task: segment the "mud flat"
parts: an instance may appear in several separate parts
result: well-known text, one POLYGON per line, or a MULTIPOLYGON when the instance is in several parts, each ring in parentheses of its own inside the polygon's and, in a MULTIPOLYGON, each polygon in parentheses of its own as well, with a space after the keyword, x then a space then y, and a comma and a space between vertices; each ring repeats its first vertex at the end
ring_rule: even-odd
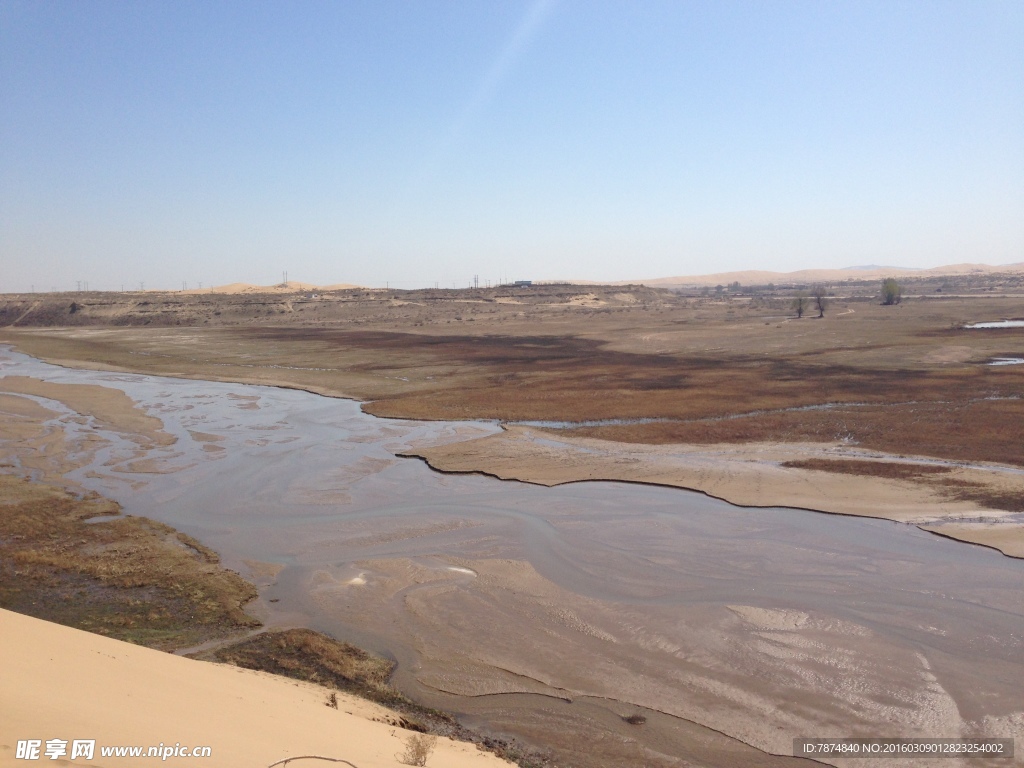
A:
POLYGON ((737 505, 751 507, 782 506, 913 523, 952 538, 995 548, 1010 556, 1024 558, 1024 469, 992 463, 948 462, 921 456, 894 456, 841 443, 772 443, 701 445, 641 445, 561 435, 554 431, 508 425, 501 433, 475 440, 417 449, 405 454, 423 458, 431 467, 447 473, 480 473, 549 486, 599 479, 670 486, 695 490, 737 505))
MULTIPOLYGON (((271 627, 307 626, 397 658, 397 687, 422 703, 459 713, 466 723, 546 748, 558 763, 597 765, 790 765, 793 738, 801 736, 1024 736, 1024 564, 986 548, 965 546, 903 523, 778 508, 747 509, 679 489, 600 481, 546 487, 474 475, 448 475, 397 455, 471 446, 502 436, 494 424, 374 420, 353 403, 282 389, 58 368, 6 351, 0 373, 60 384, 92 384, 121 391, 177 441, 141 448, 116 430, 95 426, 96 449, 68 470, 68 478, 116 499, 126 510, 165 522, 205 543, 260 587, 255 613, 271 627)), ((33 406, 59 414, 67 404, 32 395, 33 406)), ((33 472, 16 452, 7 460, 15 470, 33 472)))

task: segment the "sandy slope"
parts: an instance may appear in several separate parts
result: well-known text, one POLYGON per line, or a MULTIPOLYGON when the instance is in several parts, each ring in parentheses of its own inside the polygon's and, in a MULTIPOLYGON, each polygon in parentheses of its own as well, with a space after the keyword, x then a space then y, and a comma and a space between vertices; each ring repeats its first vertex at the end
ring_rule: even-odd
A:
MULTIPOLYGON (((329 691, 314 685, 228 666, 194 661, 0 610, 0 656, 6 664, 0 683, 0 765, 32 765, 15 757, 17 741, 28 739, 96 739, 96 751, 93 761, 76 759, 73 764, 133 766, 161 762, 153 759, 101 758, 100 746, 174 744, 211 746, 212 758, 168 758, 165 765, 199 764, 224 768, 259 768, 290 756, 319 755, 348 760, 360 768, 400 766, 394 755, 403 751, 409 732, 388 724, 391 712, 369 702, 338 693, 338 710, 324 705, 329 691)), ((440 739, 428 765, 461 768, 508 765, 492 755, 480 752, 473 745, 440 739)), ((290 763, 295 767, 332 764, 307 760, 290 763)))

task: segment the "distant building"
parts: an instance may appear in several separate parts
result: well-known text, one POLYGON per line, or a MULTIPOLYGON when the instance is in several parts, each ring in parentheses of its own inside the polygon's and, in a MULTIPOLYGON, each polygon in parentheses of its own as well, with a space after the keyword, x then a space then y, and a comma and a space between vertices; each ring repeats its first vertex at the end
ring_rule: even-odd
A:
POLYGON ((512 283, 512 287, 528 287, 532 286, 532 280, 517 280, 512 283))

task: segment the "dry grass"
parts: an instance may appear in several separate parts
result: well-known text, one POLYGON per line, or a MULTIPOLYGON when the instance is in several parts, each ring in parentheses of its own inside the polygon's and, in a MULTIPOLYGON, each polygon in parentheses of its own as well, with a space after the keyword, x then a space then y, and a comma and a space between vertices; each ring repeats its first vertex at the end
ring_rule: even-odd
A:
MULTIPOLYGON (((462 726, 448 713, 416 704, 391 686, 388 681, 393 670, 393 663, 346 643, 309 629, 293 629, 260 633, 250 638, 209 651, 193 654, 193 658, 229 663, 244 668, 258 670, 306 681, 343 691, 384 705, 396 713, 389 724, 413 731, 418 735, 433 734, 475 743, 481 748, 527 768, 537 768, 548 763, 542 758, 503 739, 486 737, 462 726)), ((337 696, 331 693, 325 705, 337 708, 337 696)), ((405 763, 418 766, 424 763, 405 763)))
POLYGON ((469 732, 463 732, 449 714, 417 705, 388 683, 395 664, 354 646, 309 629, 291 629, 281 631, 263 632, 241 641, 192 655, 196 658, 214 661, 302 680, 349 693, 382 704, 399 712, 392 724, 418 732, 432 731, 450 735, 465 737, 469 732))
POLYGON ((992 356, 1024 356, 1024 332, 1012 329, 987 333, 962 329, 964 322, 1021 314, 1019 298, 909 299, 897 307, 880 307, 874 299, 837 298, 824 319, 792 320, 781 297, 719 300, 684 298, 664 292, 586 286, 604 305, 593 309, 569 303, 585 289, 555 288, 505 304, 483 294, 447 292, 447 299, 417 294, 397 302, 376 295, 353 296, 331 303, 332 319, 310 325, 293 314, 240 316, 235 328, 142 329, 53 331, 13 330, 1 335, 40 357, 162 374, 285 385, 368 400, 366 410, 377 415, 431 419, 582 420, 660 418, 664 422, 583 428, 575 434, 629 442, 845 441, 889 452, 1024 464, 1024 366, 991 367, 980 364, 992 356))
POLYGON ((865 460, 835 459, 824 459, 817 458, 784 462, 783 466, 795 468, 823 471, 843 474, 879 477, 888 479, 915 480, 949 473, 953 469, 947 466, 914 464, 865 460))
POLYGON ((1015 492, 1003 492, 980 483, 945 476, 954 471, 953 467, 863 460, 831 459, 809 459, 784 462, 783 466, 844 474, 869 476, 912 481, 925 484, 952 500, 972 502, 984 507, 1015 512, 1024 512, 1024 497, 1015 492))
POLYGON ((395 756, 399 762, 405 765, 416 766, 425 766, 436 745, 436 736, 425 734, 412 734, 407 738, 404 753, 395 756))
POLYGON ((243 612, 242 606, 257 595, 254 587, 232 572, 221 568, 214 553, 162 524, 144 518, 125 516, 95 524, 84 522, 90 518, 121 513, 116 503, 92 494, 83 498, 12 476, 0 476, 0 607, 143 645, 165 649, 183 647, 260 623, 243 612))
POLYGON ((309 629, 292 629, 281 631, 260 633, 248 639, 199 655, 199 657, 303 680, 361 696, 385 704, 409 702, 387 683, 394 667, 391 662, 372 655, 361 649, 309 629))

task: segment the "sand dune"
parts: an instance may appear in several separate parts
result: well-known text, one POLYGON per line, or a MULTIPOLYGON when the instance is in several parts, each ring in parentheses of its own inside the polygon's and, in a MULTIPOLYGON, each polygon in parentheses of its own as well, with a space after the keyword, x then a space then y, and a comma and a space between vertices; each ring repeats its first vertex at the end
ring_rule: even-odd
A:
POLYGON ((267 286, 259 286, 240 282, 194 291, 187 291, 187 293, 241 294, 251 293, 268 294, 281 294, 305 291, 326 291, 351 289, 362 287, 354 284, 340 283, 322 286, 314 284, 295 281, 267 286))
MULTIPOLYGON (((210 758, 170 757, 160 764, 258 768, 292 756, 317 755, 347 760, 360 768, 395 767, 411 733, 388 723, 396 716, 376 704, 338 693, 338 709, 325 706, 329 692, 319 686, 229 666, 195 661, 0 610, 0 656, 5 663, 0 689, 0 766, 30 764, 16 758, 17 741, 31 739, 68 741, 93 738, 96 742, 94 760, 61 760, 61 765, 129 766, 153 763, 153 758, 101 757, 103 746, 210 746, 210 758)), ((461 768, 510 765, 470 744, 440 738, 427 765, 461 768)), ((291 767, 331 765, 322 761, 298 760, 291 767)))
POLYGON ((685 285, 707 286, 726 285, 737 281, 742 285, 752 285, 773 283, 780 284, 834 283, 850 280, 880 280, 886 277, 910 276, 919 277, 1024 272, 1024 262, 998 266, 964 263, 925 269, 913 269, 881 266, 877 267, 833 269, 809 269, 790 272, 780 272, 760 270, 749 270, 700 275, 680 276, 628 281, 654 287, 671 287, 685 285))
MULTIPOLYGON (((717 273, 602 282, 598 281, 573 279, 537 281, 537 284, 550 283, 566 283, 576 285, 642 285, 661 288, 672 288, 682 286, 703 286, 728 285, 737 281, 742 285, 790 284, 839 283, 845 281, 880 280, 886 277, 925 277, 992 274, 997 273, 1024 273, 1024 262, 1003 265, 991 265, 976 263, 964 263, 921 269, 881 266, 854 267, 837 269, 807 269, 789 272, 762 270, 747 270, 717 273)), ((264 286, 241 282, 237 282, 208 288, 185 290, 185 294, 286 294, 307 291, 330 291, 366 288, 358 284, 340 283, 324 285, 295 281, 264 286)))

